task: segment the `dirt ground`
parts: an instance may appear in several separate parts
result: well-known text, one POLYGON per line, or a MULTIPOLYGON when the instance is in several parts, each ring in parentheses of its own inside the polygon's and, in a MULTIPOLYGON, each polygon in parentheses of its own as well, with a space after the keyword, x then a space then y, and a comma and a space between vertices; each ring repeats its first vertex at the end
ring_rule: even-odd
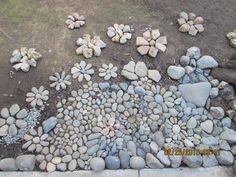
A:
MULTIPOLYGON (((235 30, 236 0, 197 0, 133 0, 45 0, 1 0, 0 3, 0 104, 0 108, 16 103, 25 106, 25 95, 33 86, 38 87, 43 84, 47 89, 49 84, 48 77, 56 71, 60 71, 64 70, 69 72, 74 63, 78 62, 84 58, 75 54, 75 43, 76 39, 86 33, 99 35, 103 41, 108 45, 102 52, 102 56, 98 58, 94 57, 86 61, 91 63, 97 68, 103 63, 112 63, 120 68, 130 60, 139 61, 144 61, 149 67, 158 69, 162 74, 162 85, 171 84, 166 75, 167 66, 178 61, 181 55, 185 53, 187 48, 194 46, 199 46, 203 54, 213 55, 220 63, 229 58, 236 50, 231 48, 225 36, 227 32, 235 30), (141 35, 146 28, 159 28, 162 35, 166 35, 168 39, 167 51, 163 54, 158 54, 157 58, 141 57, 137 52, 135 46, 135 37, 141 35), (9 63, 9 59, 13 50, 24 46, 36 48, 43 56, 43 59, 38 63, 37 68, 32 68, 29 73, 16 72, 13 76, 13 80, 9 76, 9 72, 14 70, 9 63), (193 12, 203 17, 205 21, 204 25, 205 32, 194 37, 179 32, 176 22, 179 11, 193 12), (123 45, 113 43, 106 35, 107 28, 115 23, 131 24, 135 30, 133 34, 133 38, 127 44, 123 45), (68 30, 64 22, 69 14, 74 12, 78 12, 86 16, 86 25, 80 29, 72 30, 68 30)), ((62 96, 70 93, 70 90, 60 93, 50 90, 49 111, 41 118, 44 119, 51 114, 55 113, 54 108, 55 102, 62 96)), ((8 149, 4 151, 0 151, 0 157, 15 156, 20 153, 20 145, 7 147, 8 149)), ((92 79, 98 83, 101 79, 95 75, 92 79)), ((81 86, 74 80, 73 89, 81 86)), ((123 78, 117 78, 112 82, 117 82, 123 80, 123 78)))

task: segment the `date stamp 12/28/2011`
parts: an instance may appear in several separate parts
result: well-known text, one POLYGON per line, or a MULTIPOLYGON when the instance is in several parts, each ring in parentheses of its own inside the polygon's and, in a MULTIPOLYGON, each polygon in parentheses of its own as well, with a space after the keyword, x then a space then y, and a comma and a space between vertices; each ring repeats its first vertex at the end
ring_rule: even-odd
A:
POLYGON ((217 155, 215 156, 219 156, 220 154, 220 149, 174 149, 168 148, 170 149, 164 149, 164 154, 167 155, 175 155, 175 156, 179 155, 190 156, 194 155, 195 156, 199 155, 210 156, 212 154, 217 155))

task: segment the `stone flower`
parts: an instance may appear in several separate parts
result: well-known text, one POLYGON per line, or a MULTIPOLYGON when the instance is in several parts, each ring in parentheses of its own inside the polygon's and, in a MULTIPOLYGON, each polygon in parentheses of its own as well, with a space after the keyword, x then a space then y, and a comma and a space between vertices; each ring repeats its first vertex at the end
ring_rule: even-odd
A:
POLYGON ((119 42, 117 43, 123 44, 127 42, 127 40, 130 40, 132 36, 131 31, 131 27, 129 25, 119 24, 121 25, 115 24, 114 23, 113 27, 108 27, 107 34, 110 39, 114 42, 119 42))
POLYGON ((94 36, 92 39, 90 34, 85 34, 84 33, 83 38, 78 38, 76 42, 76 43, 78 47, 76 50, 76 52, 78 55, 82 55, 87 59, 93 57, 91 56, 95 56, 97 57, 101 55, 101 49, 105 48, 106 46, 106 45, 100 38, 100 36, 94 36))
POLYGON ((142 55, 147 55, 147 53, 150 57, 155 58, 160 51, 164 53, 166 50, 167 41, 167 37, 165 36, 161 36, 158 28, 153 30, 148 30, 143 33, 142 37, 140 37, 140 36, 136 38, 136 44, 138 53, 142 55))
POLYGON ((199 33, 202 33, 204 30, 203 23, 204 21, 202 17, 198 16, 198 17, 193 13, 191 13, 187 14, 187 13, 183 11, 179 13, 179 17, 177 21, 180 27, 179 26, 179 31, 181 32, 190 34, 192 36, 196 36, 198 32, 199 33))
POLYGON ((34 67, 36 67, 38 58, 39 59, 43 57, 42 56, 40 53, 36 52, 36 49, 32 48, 28 49, 26 47, 22 47, 19 51, 19 49, 14 50, 12 53, 12 58, 10 58, 10 63, 13 64, 13 68, 17 71, 22 70, 24 72, 28 72, 31 66, 34 67))
POLYGON ((73 13, 73 14, 68 16, 66 21, 65 22, 69 29, 73 29, 83 27, 81 26, 85 25, 85 17, 82 15, 77 14, 79 13, 73 13))
POLYGON ((117 77, 117 72, 116 74, 117 68, 118 67, 114 67, 112 63, 109 63, 109 65, 106 64, 102 64, 102 66, 103 67, 99 68, 99 75, 100 77, 104 77, 104 80, 111 80, 109 79, 117 77))
POLYGON ((26 97, 26 102, 29 102, 32 107, 36 107, 37 105, 41 107, 42 107, 44 103, 43 101, 47 101, 49 97, 48 98, 49 92, 48 90, 44 90, 46 89, 42 86, 40 86, 38 90, 36 87, 32 87, 31 92, 28 92, 26 95, 27 99, 26 97))
POLYGON ((150 90, 153 84, 153 81, 151 80, 147 77, 141 77, 139 81, 138 80, 138 85, 142 87, 146 90, 150 90))
POLYGON ((49 135, 47 134, 43 134, 43 130, 41 126, 36 130, 34 129, 30 129, 28 134, 25 134, 24 136, 24 140, 27 142, 22 145, 22 149, 26 149, 30 152, 37 152, 37 153, 41 152, 41 149, 42 151, 43 147, 45 147, 49 145, 49 141, 48 143, 47 139, 49 135))
POLYGON ((82 82, 85 77, 86 82, 87 81, 90 81, 91 77, 91 75, 95 74, 94 73, 94 69, 92 69, 92 65, 90 63, 88 64, 87 65, 85 61, 81 61, 79 65, 78 63, 74 64, 74 67, 71 68, 71 72, 72 76, 74 79, 77 78, 78 78, 78 81, 81 82, 82 82))
POLYGON ((166 119, 165 126, 165 130, 166 134, 170 139, 167 140, 171 141, 166 143, 176 146, 175 145, 179 146, 177 145, 181 146, 179 147, 183 146, 183 140, 187 139, 188 133, 187 135, 186 129, 187 131, 186 124, 186 123, 181 120, 179 120, 175 117, 170 117, 172 118, 166 119))
POLYGON ((27 127, 27 122, 23 119, 28 116, 28 111, 25 109, 20 109, 19 105, 18 104, 14 104, 8 109, 9 108, 4 108, 1 110, 0 127, 0 137, 8 135, 11 136, 15 136, 18 134, 19 130, 24 128, 27 127))
POLYGON ((49 77, 49 80, 53 82, 54 83, 50 84, 50 87, 55 87, 58 92, 61 89, 66 89, 67 85, 69 85, 67 86, 71 85, 70 79, 71 77, 71 75, 66 75, 65 71, 64 70, 61 74, 57 72, 55 73, 54 74, 54 75, 49 77))
POLYGON ((116 132, 115 134, 116 130, 118 130, 120 128, 120 124, 116 123, 116 122, 115 118, 111 117, 112 118, 108 119, 104 127, 101 132, 102 134, 111 138, 115 136, 116 132))

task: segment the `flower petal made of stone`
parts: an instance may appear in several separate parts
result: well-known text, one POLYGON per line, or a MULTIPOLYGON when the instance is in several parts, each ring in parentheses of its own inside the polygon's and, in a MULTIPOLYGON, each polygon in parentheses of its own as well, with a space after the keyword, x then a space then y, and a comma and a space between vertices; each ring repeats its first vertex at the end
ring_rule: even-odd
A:
POLYGON ((55 86, 59 83, 57 82, 52 82, 54 83, 50 84, 50 87, 57 87, 55 86))
POLYGON ((108 68, 111 69, 113 68, 113 64, 111 63, 109 63, 108 68))
POLYGON ((85 72, 88 74, 94 74, 94 70, 92 69, 90 69, 85 72))
POLYGON ((44 96, 49 95, 49 91, 48 90, 44 90, 41 95, 44 96))
POLYGON ((74 73, 72 76, 74 79, 78 77, 79 77, 80 73, 78 72, 79 73, 74 73))
POLYGON ((31 102, 36 98, 34 97, 27 97, 26 100, 26 102, 31 102))
POLYGON ((109 80, 111 78, 111 74, 106 74, 104 78, 104 80, 109 80))
POLYGON ((106 69, 105 70, 109 68, 110 67, 106 64, 102 64, 102 68, 106 69))
POLYGON ((74 74, 80 72, 80 69, 76 67, 72 67, 71 70, 71 74, 74 74))
POLYGON ((37 103, 37 99, 35 99, 31 101, 30 105, 33 107, 35 107, 37 103))
POLYGON ((63 81, 66 75, 65 71, 62 71, 60 79, 61 78, 63 81))
POLYGON ((101 72, 100 71, 99 76, 102 77, 106 76, 106 73, 105 72, 101 72))
POLYGON ((99 68, 99 72, 106 72, 106 69, 102 68, 99 68))
POLYGON ((47 101, 49 98, 47 95, 46 96, 42 96, 41 99, 45 101, 47 101))
POLYGON ((10 107, 9 111, 11 115, 12 116, 16 115, 17 112, 19 112, 20 108, 18 104, 14 104, 10 107))
POLYGON ((71 85, 71 82, 66 80, 63 82, 67 85, 71 85))
POLYGON ((92 66, 89 62, 85 68, 85 70, 89 70, 92 66))
POLYGON ((84 75, 83 74, 79 74, 78 79, 79 82, 82 82, 84 75))
POLYGON ((31 91, 35 94, 38 94, 39 92, 37 88, 36 87, 32 87, 31 91))
POLYGON ((111 72, 111 76, 113 77, 117 77, 117 73, 113 72, 111 72))
POLYGON ((25 95, 28 97, 35 97, 35 93, 29 92, 25 95))
POLYGON ((49 79, 51 81, 57 81, 59 79, 54 76, 50 76, 49 79))
POLYGON ((54 76, 55 74, 56 78, 60 79, 61 78, 59 73, 57 72, 55 72, 54 76))
POLYGON ((82 60, 83 61, 81 61, 79 66, 82 68, 85 68, 86 66, 86 62, 82 60))
POLYGON ((63 82, 61 82, 60 85, 62 89, 66 89, 66 84, 63 82))
POLYGON ((41 94, 43 92, 45 88, 42 86, 40 86, 38 90, 39 94, 41 94))
POLYGON ((71 79, 71 75, 67 75, 64 79, 66 81, 70 80, 71 79))
POLYGON ((116 72, 118 68, 117 67, 113 67, 112 69, 111 67, 111 71, 116 72))
POLYGON ((39 98, 38 100, 37 98, 37 105, 42 106, 43 105, 43 101, 39 98))
POLYGON ((1 116, 4 118, 8 118, 10 116, 9 111, 7 108, 3 108, 1 111, 1 116))
POLYGON ((85 79, 88 81, 90 81, 91 77, 89 74, 84 74, 85 79))
POLYGON ((56 86, 56 90, 59 91, 60 89, 60 84, 59 82, 56 86))

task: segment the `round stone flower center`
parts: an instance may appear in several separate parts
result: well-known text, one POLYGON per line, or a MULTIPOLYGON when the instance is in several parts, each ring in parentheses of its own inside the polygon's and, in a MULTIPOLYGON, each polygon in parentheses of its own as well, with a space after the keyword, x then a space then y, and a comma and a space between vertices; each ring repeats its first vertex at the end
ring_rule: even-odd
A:
POLYGON ((85 69, 81 69, 81 71, 80 71, 83 75, 84 73, 85 75, 86 71, 85 69))
POLYGON ((172 130, 174 134, 179 134, 181 129, 179 125, 173 125, 172 130))
POLYGON ((36 94, 36 97, 37 99, 42 97, 41 96, 40 94, 36 94))

